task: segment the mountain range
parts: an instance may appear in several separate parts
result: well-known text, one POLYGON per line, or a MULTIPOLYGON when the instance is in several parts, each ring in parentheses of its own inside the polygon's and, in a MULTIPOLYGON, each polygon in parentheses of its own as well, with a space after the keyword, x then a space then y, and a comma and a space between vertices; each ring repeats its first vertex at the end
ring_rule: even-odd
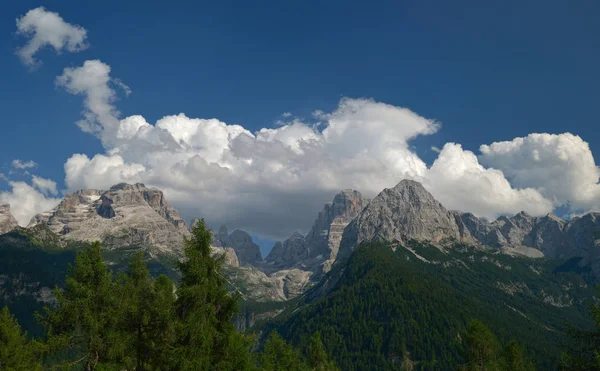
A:
MULTIPOLYGON (((257 300, 286 300, 303 293, 326 275, 336 261, 346 259, 361 242, 394 241, 404 244, 409 240, 428 241, 443 249, 457 241, 484 249, 494 249, 504 253, 558 259, 581 258, 580 265, 589 267, 597 277, 600 273, 597 240, 600 236, 600 213, 591 213, 565 221, 552 214, 535 218, 522 211, 513 217, 503 216, 492 222, 472 214, 448 210, 431 195, 419 182, 405 179, 393 188, 385 189, 372 200, 363 197, 358 191, 346 189, 334 196, 333 201, 324 204, 307 236, 297 232, 284 241, 275 244, 268 255, 263 259, 258 246, 247 232, 238 229, 228 234, 227 226, 222 226, 213 235, 212 245, 215 253, 225 253, 233 282, 245 281, 240 290, 245 296, 257 300)), ((164 261, 181 257, 183 239, 190 235, 186 223, 168 202, 161 191, 141 184, 120 183, 107 190, 84 189, 69 194, 53 209, 33 217, 26 229, 45 225, 63 245, 100 240, 104 249, 114 252, 138 247, 147 252, 150 258, 164 261)), ((1 205, 0 210, 0 235, 19 227, 8 205, 1 205)))
MULTIPOLYGON (((566 221, 552 214, 536 218, 524 212, 490 221, 472 214, 448 210, 419 183, 411 180, 403 180, 393 188, 385 189, 372 199, 365 198, 357 190, 343 189, 317 213, 314 224, 306 235, 296 232, 284 241, 277 242, 264 259, 249 233, 239 229, 229 232, 225 225, 213 232, 211 245, 215 255, 225 255, 225 271, 231 290, 240 293, 243 300, 240 314, 236 322, 239 329, 262 332, 275 326, 290 339, 301 343, 298 333, 314 331, 301 323, 311 323, 306 316, 320 323, 338 323, 338 318, 327 317, 341 302, 357 306, 353 291, 379 292, 379 281, 364 281, 366 271, 374 270, 385 277, 385 269, 393 269, 399 288, 388 288, 385 295, 406 295, 392 290, 403 290, 404 274, 412 274, 420 280, 437 280, 424 286, 418 300, 474 300, 475 309, 460 309, 460 316, 442 320, 453 321, 458 332, 467 312, 494 320, 497 310, 504 312, 497 326, 521 326, 513 331, 524 339, 546 336, 553 339, 560 333, 560 322, 568 318, 585 325, 586 303, 593 298, 593 287, 600 277, 599 249, 600 213, 591 213, 566 221), (374 245, 393 251, 393 267, 379 268, 381 252, 356 254, 360 247, 374 245), (444 299, 428 298, 440 286, 448 285, 444 299), (519 330, 527 323, 534 324, 526 331, 519 330)), ((84 189, 68 195, 53 209, 33 217, 27 227, 19 227, 7 204, 0 207, 0 304, 8 304, 26 328, 35 333, 36 327, 31 311, 53 301, 52 288, 63 285, 68 263, 73 261, 77 249, 89 241, 101 241, 105 259, 116 271, 124 269, 133 253, 141 249, 152 273, 177 277, 174 263, 183 258, 182 249, 184 239, 190 236, 188 225, 168 202, 161 191, 141 184, 122 184, 104 190, 84 189)), ((348 336, 348 324, 342 322, 327 336, 348 336)), ((369 312, 388 305, 373 298, 373 305, 359 309, 369 312)), ((419 357, 430 357, 434 350, 414 347, 419 357)), ((348 351, 349 344, 337 343, 341 355, 348 351)))

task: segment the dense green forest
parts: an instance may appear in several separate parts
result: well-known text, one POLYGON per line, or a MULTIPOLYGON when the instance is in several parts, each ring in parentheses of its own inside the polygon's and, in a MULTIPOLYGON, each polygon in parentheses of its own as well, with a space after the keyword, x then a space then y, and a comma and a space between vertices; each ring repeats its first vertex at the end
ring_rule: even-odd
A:
POLYGON ((262 352, 251 352, 255 338, 237 331, 232 321, 238 310, 238 296, 229 292, 226 280, 223 275, 223 257, 212 258, 210 245, 211 235, 202 221, 192 229, 192 237, 184 242, 185 259, 177 265, 181 278, 176 286, 165 274, 152 279, 141 252, 133 256, 126 272, 115 275, 108 267, 102 256, 100 245, 95 243, 80 249, 64 280, 64 289, 55 288, 56 303, 45 307, 37 316, 45 331, 44 337, 30 339, 6 306, 0 313, 0 370, 28 370, 49 369, 72 370, 242 370, 337 370, 335 364, 329 359, 319 333, 313 334, 310 342, 302 352, 292 347, 275 332, 267 339, 262 352))
MULTIPOLYGON (((579 273, 570 272, 574 262, 550 262, 490 254, 459 245, 446 252, 427 244, 411 242, 406 246, 382 244, 362 244, 344 264, 337 265, 329 274, 328 282, 336 282, 329 293, 320 287, 286 305, 291 307, 273 320, 261 324, 246 334, 237 331, 233 322, 241 307, 245 312, 284 304, 241 303, 238 295, 232 294, 224 272, 224 257, 211 257, 211 234, 200 221, 192 230, 192 237, 184 243, 185 259, 177 264, 177 282, 164 274, 153 276, 142 253, 130 253, 126 270, 110 270, 100 245, 96 243, 75 249, 41 249, 28 243, 0 249, 7 258, 1 265, 7 274, 25 261, 39 268, 34 278, 56 283, 55 302, 50 302, 34 317, 43 332, 29 336, 6 306, 0 313, 0 370, 236 370, 494 370, 599 369, 600 309, 596 303, 592 305, 592 321, 586 311, 591 303, 582 301, 568 307, 556 307, 535 299, 536 295, 558 295, 556 288, 569 284, 576 296, 584 297, 593 289, 579 273), (503 282, 518 280, 529 288, 520 292, 507 292, 503 282), (61 265, 75 256, 66 276, 61 276, 61 265), (565 327, 564 318, 570 319, 571 327, 565 327), (596 330, 589 330, 593 322, 597 324, 596 330), (467 265, 459 263, 464 260, 472 261, 467 265)), ((27 311, 24 301, 12 310, 27 311)))
POLYGON ((339 277, 338 283, 329 294, 283 314, 267 325, 267 329, 276 328, 283 336, 299 346, 306 344, 311 334, 318 330, 336 362, 345 370, 397 370, 404 360, 409 358, 415 369, 451 369, 465 362, 465 342, 461 335, 471 321, 478 320, 487 324, 504 344, 514 339, 527 346, 527 355, 531 356, 539 369, 556 369, 559 364, 559 354, 566 340, 565 323, 566 319, 575 326, 589 328, 591 324, 587 311, 591 302, 583 300, 570 306, 560 307, 550 305, 535 295, 558 295, 557 289, 569 284, 576 297, 593 298, 593 285, 587 284, 580 275, 570 272, 563 272, 565 263, 512 257, 501 254, 492 255, 463 246, 457 246, 444 253, 434 246, 413 242, 408 245, 412 251, 403 247, 386 244, 366 244, 359 247, 345 265, 337 267, 330 275, 339 277), (523 283, 528 289, 511 293, 502 290, 504 282, 523 283))

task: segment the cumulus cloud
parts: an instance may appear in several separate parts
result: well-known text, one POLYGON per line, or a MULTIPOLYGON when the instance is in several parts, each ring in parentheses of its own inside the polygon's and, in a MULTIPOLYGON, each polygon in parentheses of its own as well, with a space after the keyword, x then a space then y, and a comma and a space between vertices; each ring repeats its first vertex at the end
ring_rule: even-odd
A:
POLYGON ((66 177, 65 182, 70 190, 91 188, 100 189, 106 189, 115 184, 122 182, 134 183, 142 180, 141 175, 146 169, 141 164, 126 164, 124 160, 121 156, 116 154, 108 156, 101 155, 97 155, 90 159, 85 154, 75 154, 67 160, 64 166, 66 177))
POLYGON ((482 145, 480 149, 481 153, 480 159, 483 164, 501 170, 515 187, 532 187, 538 189, 542 195, 552 200, 555 206, 566 204, 573 208, 587 210, 600 207, 600 187, 598 183, 600 173, 588 144, 578 136, 569 133, 559 134, 536 133, 520 138, 516 138, 511 141, 496 142, 489 145, 482 145))
POLYGON ((46 10, 43 6, 28 11, 24 16, 16 19, 17 33, 29 39, 28 42, 22 47, 17 50, 17 54, 25 65, 34 66, 39 63, 34 57, 38 51, 48 45, 54 48, 58 54, 64 50, 71 52, 76 52, 84 49, 88 46, 86 42, 87 31, 80 26, 70 24, 64 21, 62 17, 57 13, 46 10))
POLYGON ((32 177, 32 185, 45 195, 52 195, 56 196, 58 194, 56 182, 50 179, 44 178, 34 175, 32 177))
POLYGON ((66 70, 57 82, 71 93, 83 95, 86 109, 84 130, 92 132, 102 140, 106 153, 90 157, 80 154, 73 155, 65 164, 66 184, 70 190, 82 188, 107 188, 118 182, 142 182, 163 190, 168 198, 187 218, 201 216, 214 226, 223 223, 270 237, 283 238, 295 230, 308 230, 322 204, 343 188, 355 188, 370 197, 406 178, 421 181, 432 194, 448 207, 491 218, 524 210, 534 215, 543 215, 567 200, 581 206, 597 202, 596 192, 598 172, 587 143, 572 135, 533 134, 528 137, 481 147, 479 156, 455 143, 448 143, 442 149, 432 148, 440 154, 429 168, 409 144, 415 137, 435 134, 441 127, 435 120, 423 117, 408 109, 366 99, 343 98, 332 112, 316 111, 313 117, 320 120, 318 125, 293 118, 275 128, 265 128, 252 132, 241 126, 228 124, 216 119, 189 118, 184 114, 166 116, 151 124, 141 114, 119 119, 115 104, 117 83, 110 76, 110 67, 99 61, 86 61, 82 67, 66 70), (566 182, 565 174, 573 178, 566 182))
POLYGON ((464 150, 460 144, 447 143, 441 150, 437 158, 429 170, 424 182, 426 187, 433 193, 440 202, 450 209, 469 211, 479 216, 483 216, 492 219, 501 214, 514 214, 526 209, 531 215, 543 215, 553 211, 553 204, 534 188, 525 188, 517 189, 512 186, 501 171, 493 168, 486 168, 482 166, 473 152, 464 150))
POLYGON ((62 75, 57 77, 56 82, 57 85, 65 88, 71 94, 85 96, 84 105, 86 110, 84 112, 84 118, 76 123, 85 132, 99 135, 104 140, 110 140, 104 134, 114 133, 114 128, 119 127, 118 112, 113 103, 117 98, 116 92, 111 88, 110 66, 98 60, 86 60, 82 67, 72 68, 65 68, 62 75))
POLYGON ((440 125, 409 110, 365 99, 342 99, 336 110, 320 116, 327 119, 323 130, 319 130, 312 124, 295 119, 276 128, 266 128, 252 132, 239 125, 229 125, 216 119, 190 118, 183 114, 166 116, 151 125, 139 114, 119 120, 114 103, 116 94, 111 84, 110 67, 99 61, 86 61, 82 67, 66 70, 57 82, 71 93, 83 95, 87 122, 95 125, 80 125, 85 131, 92 132, 101 139, 106 151, 91 158, 77 153, 65 163, 66 183, 70 190, 81 188, 106 188, 115 183, 140 181, 164 190, 168 198, 187 217, 202 216, 214 224, 224 223, 270 236, 282 237, 300 227, 308 228, 322 204, 343 188, 352 187, 372 195, 406 177, 423 176, 428 166, 409 148, 408 141, 417 136, 435 133, 440 125))
POLYGON ((11 212, 21 226, 26 226, 34 215, 52 209, 61 201, 56 198, 48 197, 43 193, 39 191, 32 186, 24 182, 9 182, 11 189, 10 191, 0 192, 0 204, 10 204, 11 208, 11 212))
POLYGON ((37 167, 39 165, 35 162, 30 160, 28 161, 24 161, 17 159, 16 159, 12 161, 11 165, 13 168, 21 170, 33 168, 37 167))

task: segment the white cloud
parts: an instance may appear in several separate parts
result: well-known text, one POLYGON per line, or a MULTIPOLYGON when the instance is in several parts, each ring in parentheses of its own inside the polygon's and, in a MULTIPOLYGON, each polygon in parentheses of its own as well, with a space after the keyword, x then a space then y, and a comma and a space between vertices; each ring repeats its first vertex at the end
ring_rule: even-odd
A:
POLYGON ((23 161, 18 159, 14 159, 11 164, 13 168, 22 170, 36 167, 39 165, 35 162, 30 160, 28 161, 23 161))
POLYGON ((597 170, 587 144, 571 134, 556 136, 545 134, 526 151, 521 143, 523 138, 481 147, 481 157, 455 143, 446 143, 429 169, 408 143, 417 136, 435 134, 441 126, 436 121, 422 117, 408 109, 365 99, 343 98, 333 112, 315 112, 321 126, 307 124, 296 117, 276 128, 265 128, 252 132, 239 125, 229 125, 216 119, 190 118, 183 114, 166 116, 152 124, 139 114, 119 120, 114 103, 116 94, 111 86, 110 67, 99 61, 86 61, 83 67, 66 70, 59 82, 67 91, 85 96, 86 122, 95 124, 93 132, 101 139, 106 151, 91 158, 76 153, 65 163, 66 183, 70 190, 81 188, 107 188, 118 182, 142 182, 162 189, 170 201, 187 218, 202 216, 214 225, 223 223, 267 236, 283 238, 294 231, 309 228, 322 204, 343 188, 355 188, 370 197, 406 178, 419 180, 447 207, 491 218, 524 210, 535 215, 543 215, 565 200, 580 200, 579 204, 595 200, 597 170), (569 174, 577 179, 563 189, 564 183, 554 169, 575 166, 569 174), (533 172, 539 164, 535 158, 547 161, 543 171, 533 172), (529 164, 522 159, 527 151, 532 153, 529 164))
POLYGON ((226 223, 266 235, 282 237, 300 227, 308 228, 322 204, 343 188, 352 187, 372 195, 406 177, 416 177, 425 174, 426 164, 408 147, 408 141, 416 136, 431 134, 438 130, 439 125, 408 110, 367 99, 343 99, 335 111, 321 116, 328 119, 323 131, 296 119, 277 128, 265 128, 253 133, 238 125, 229 125, 216 119, 189 118, 183 114, 166 116, 153 125, 138 115, 119 120, 114 105, 115 93, 111 86, 110 67, 99 61, 86 61, 83 67, 67 70, 58 80, 70 93, 84 95, 87 120, 95 122, 94 130, 88 130, 86 125, 80 126, 101 138, 107 153, 94 156, 74 155, 65 163, 66 183, 70 190, 81 188, 106 188, 115 183, 140 181, 164 190, 168 198, 186 217, 204 216, 212 223, 226 223))
POLYGON ((134 183, 141 180, 140 174, 146 170, 143 165, 135 164, 126 164, 121 156, 116 154, 108 156, 101 155, 97 155, 90 159, 85 154, 75 154, 65 162, 64 168, 66 176, 65 183, 70 190, 91 188, 98 189, 106 189, 115 184, 122 182, 134 183))
POLYGON ((515 189, 504 176, 502 171, 491 168, 486 168, 481 165, 474 153, 462 149, 461 145, 453 143, 447 143, 442 149, 429 171, 424 181, 425 185, 443 205, 450 209, 465 211, 469 211, 479 216, 483 216, 492 219, 501 214, 515 214, 524 209, 532 215, 545 215, 553 210, 552 202, 542 196, 538 190, 530 188, 515 189))
POLYGON ((526 137, 516 138, 511 141, 497 142, 487 145, 482 145, 480 160, 485 165, 502 170, 515 187, 532 187, 537 189, 547 198, 553 200, 555 207, 568 202, 571 208, 587 210, 600 207, 600 187, 598 183, 600 173, 588 144, 578 136, 569 133, 559 134, 531 134, 526 137))
POLYGON ((26 37, 29 39, 25 45, 17 50, 17 54, 25 65, 34 66, 39 63, 34 57, 39 50, 48 45, 52 46, 58 54, 64 49, 71 52, 76 52, 87 48, 86 37, 87 31, 82 27, 65 22, 58 13, 52 12, 47 10, 43 7, 39 7, 29 11, 23 16, 16 19, 17 33, 26 37))
POLYGON ((101 140, 111 142, 107 134, 113 133, 115 128, 119 127, 118 110, 114 107, 113 103, 117 98, 115 91, 110 87, 111 80, 109 75, 111 68, 106 64, 98 60, 86 60, 82 67, 72 68, 65 68, 62 75, 56 78, 56 84, 63 87, 70 93, 76 95, 83 95, 85 99, 84 105, 86 109, 84 113, 85 118, 76 123, 84 132, 100 135, 101 140))
POLYGON ((57 205, 60 201, 60 199, 48 197, 30 185, 24 182, 8 182, 12 189, 11 191, 0 192, 0 204, 10 204, 11 208, 11 212, 21 226, 26 226, 34 215, 51 209, 57 205))
POLYGON ((56 196, 58 193, 57 188, 57 184, 53 180, 44 178, 34 175, 32 177, 32 185, 45 195, 49 195, 50 194, 56 196))

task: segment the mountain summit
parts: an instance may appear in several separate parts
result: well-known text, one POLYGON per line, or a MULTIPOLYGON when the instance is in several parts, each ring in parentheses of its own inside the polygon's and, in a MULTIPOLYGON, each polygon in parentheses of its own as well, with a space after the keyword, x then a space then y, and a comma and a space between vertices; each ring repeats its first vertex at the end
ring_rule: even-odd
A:
POLYGON ((460 239, 460 233, 453 214, 447 210, 418 182, 411 180, 403 180, 393 188, 387 188, 377 195, 346 228, 342 239, 342 243, 346 249, 352 250, 354 246, 363 242, 384 241, 397 241, 403 243, 410 239, 425 240, 438 242, 446 238, 460 239))
POLYGON ((54 232, 71 241, 100 241, 108 249, 136 246, 150 248, 150 252, 165 254, 180 254, 182 247, 183 237, 189 233, 178 212, 167 203, 162 191, 146 187, 143 183, 132 184, 120 183, 105 191, 92 189, 79 190, 67 196, 52 210, 35 216, 30 222, 29 228, 44 222, 54 232))
POLYGON ((18 226, 18 222, 10 212, 10 205, 6 204, 2 204, 4 205, 0 205, 0 234, 6 233, 10 231, 18 226))
POLYGON ((271 266, 279 268, 289 268, 300 265, 317 273, 324 273, 328 272, 337 255, 342 235, 345 228, 361 211, 368 204, 369 200, 363 197, 360 192, 350 189, 345 189, 334 196, 333 202, 327 202, 319 213, 309 233, 305 237, 298 232, 296 232, 282 243, 277 242, 265 260, 271 266))

